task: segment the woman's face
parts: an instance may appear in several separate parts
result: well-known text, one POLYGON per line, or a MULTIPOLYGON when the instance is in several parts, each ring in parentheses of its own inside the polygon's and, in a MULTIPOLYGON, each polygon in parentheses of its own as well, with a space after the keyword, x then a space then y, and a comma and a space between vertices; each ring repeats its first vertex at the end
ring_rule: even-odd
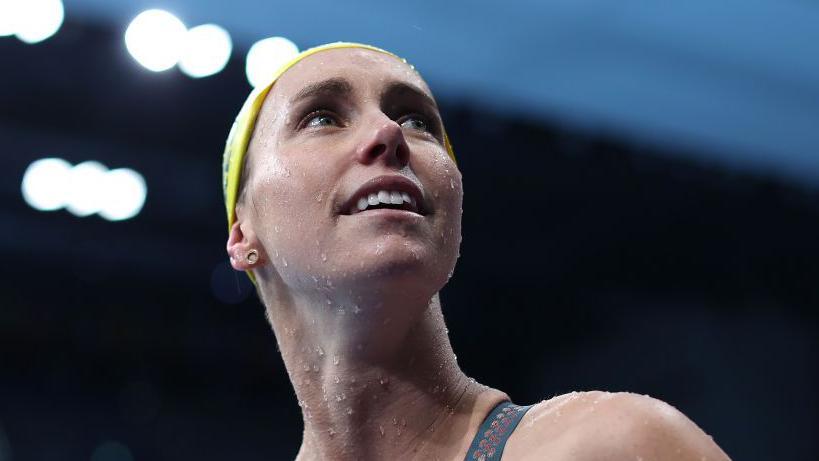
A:
POLYGON ((276 82, 264 103, 248 151, 247 200, 237 210, 238 219, 250 225, 269 262, 287 285, 295 289, 372 287, 405 289, 431 296, 445 284, 454 268, 461 239, 462 185, 460 172, 445 152, 441 118, 427 85, 407 64, 391 56, 368 50, 351 48, 321 51, 297 63, 276 82))

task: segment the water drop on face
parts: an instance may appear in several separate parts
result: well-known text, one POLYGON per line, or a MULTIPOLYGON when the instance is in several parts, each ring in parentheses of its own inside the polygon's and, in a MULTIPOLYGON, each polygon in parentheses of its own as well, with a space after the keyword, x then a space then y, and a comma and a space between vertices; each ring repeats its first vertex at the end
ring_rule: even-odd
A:
POLYGON ((328 431, 329 436, 333 438, 336 433, 336 432, 333 428, 329 428, 328 431))
POLYGON ((347 414, 349 415, 353 414, 353 412, 352 408, 348 407, 346 411, 347 414))
POLYGON ((353 310, 354 314, 358 315, 361 312, 361 308, 356 304, 353 305, 353 310))
POLYGON ((314 369, 312 370, 316 372, 320 369, 319 368, 317 364, 314 364, 312 368, 314 369))
POLYGON ((320 357, 324 355, 324 353, 323 349, 319 346, 318 347, 317 345, 316 350, 317 353, 320 357))
POLYGON ((288 264, 286 259, 284 258, 282 258, 283 263, 284 267, 288 267, 288 264))
POLYGON ((339 376, 336 375, 334 378, 334 382, 337 384, 340 383, 340 379, 339 376))
POLYGON ((387 386, 389 383, 389 377, 385 376, 379 379, 379 383, 384 386, 387 386))
POLYGON ((320 256, 321 256, 321 260, 324 262, 328 261, 327 260, 327 257, 325 253, 322 252, 320 256))
POLYGON ((379 425, 379 428, 380 436, 383 437, 385 436, 385 432, 383 426, 381 425, 379 425))
POLYGON ((333 358, 333 363, 334 365, 338 365, 340 360, 338 355, 334 355, 333 358))
POLYGON ((450 178, 450 183, 451 189, 454 189, 454 182, 452 178, 450 178))

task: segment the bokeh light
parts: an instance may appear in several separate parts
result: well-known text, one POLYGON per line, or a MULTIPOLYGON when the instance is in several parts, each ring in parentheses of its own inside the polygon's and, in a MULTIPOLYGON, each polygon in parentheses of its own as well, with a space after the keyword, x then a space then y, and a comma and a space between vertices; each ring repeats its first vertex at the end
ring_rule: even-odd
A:
POLYGON ((64 8, 61 0, 27 0, 23 1, 5 0, 0 0, 0 36, 16 35, 22 41, 30 44, 34 44, 45 40, 54 35, 60 28, 64 19, 64 8))
POLYGON ((141 175, 133 170, 125 168, 112 170, 106 174, 102 184, 105 194, 102 198, 99 215, 110 221, 116 221, 128 219, 139 213, 144 205, 147 193, 147 189, 145 181, 141 175))
POLYGON ((280 67, 299 53, 298 47, 291 41, 283 37, 271 37, 259 41, 252 45, 247 55, 246 62, 246 73, 249 83, 254 87, 266 83, 273 73, 280 67))
POLYGON ((196 78, 205 77, 217 73, 223 69, 229 60, 232 50, 232 43, 229 33, 220 26, 213 24, 205 24, 194 27, 187 31, 179 65, 180 69, 189 76, 196 78))
POLYGON ((148 193, 144 178, 135 171, 125 168, 109 170, 99 162, 89 161, 73 166, 64 160, 57 158, 48 158, 35 161, 25 171, 21 187, 23 198, 31 207, 40 211, 51 211, 65 208, 74 215, 82 217, 97 213, 106 220, 119 221, 134 217, 141 211, 148 193))
POLYGON ((126 47, 134 59, 147 69, 156 72, 167 70, 176 65, 179 60, 185 41, 187 29, 183 22, 167 11, 156 9, 152 9, 140 13, 129 25, 125 34, 125 41, 126 47))
POLYGON ((59 209, 65 206, 69 175, 72 165, 64 160, 57 158, 48 158, 34 161, 25 171, 22 183, 22 194, 25 201, 32 207, 41 211, 50 211, 59 209))

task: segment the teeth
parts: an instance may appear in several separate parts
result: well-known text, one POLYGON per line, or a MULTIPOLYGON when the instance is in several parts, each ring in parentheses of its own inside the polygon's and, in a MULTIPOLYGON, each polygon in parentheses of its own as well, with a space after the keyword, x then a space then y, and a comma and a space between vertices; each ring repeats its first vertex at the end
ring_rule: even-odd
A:
POLYGON ((382 190, 375 193, 371 193, 365 197, 361 197, 357 202, 354 208, 353 212, 364 211, 370 206, 378 205, 379 203, 400 205, 404 203, 409 203, 414 208, 416 208, 416 201, 408 193, 404 192, 382 190))
POLYGON ((361 197, 358 201, 357 205, 358 211, 362 211, 366 209, 369 203, 367 198, 361 197))

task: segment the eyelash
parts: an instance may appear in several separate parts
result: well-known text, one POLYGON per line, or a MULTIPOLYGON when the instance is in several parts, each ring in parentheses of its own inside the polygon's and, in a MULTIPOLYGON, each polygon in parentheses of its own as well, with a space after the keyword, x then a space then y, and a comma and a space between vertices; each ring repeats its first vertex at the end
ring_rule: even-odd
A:
MULTIPOLYGON (((324 116, 333 119, 335 123, 338 121, 336 115, 331 111, 324 109, 310 111, 302 120, 296 129, 302 130, 300 129, 308 128, 309 123, 314 119, 320 116, 324 116)), ((411 113, 395 121, 397 121, 401 126, 407 120, 413 119, 413 118, 418 120, 424 124, 425 129, 419 130, 432 134, 436 131, 434 126, 430 118, 424 115, 416 113, 411 113)))

